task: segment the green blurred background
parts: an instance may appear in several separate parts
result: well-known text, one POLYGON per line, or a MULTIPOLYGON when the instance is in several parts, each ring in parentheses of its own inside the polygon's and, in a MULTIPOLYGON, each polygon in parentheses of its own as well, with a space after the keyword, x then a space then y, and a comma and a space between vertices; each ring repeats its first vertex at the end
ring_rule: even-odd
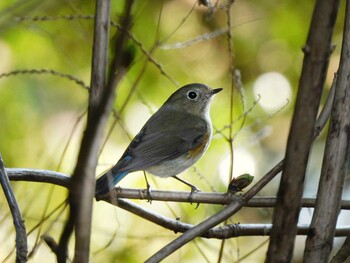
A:
MULTIPOLYGON (((301 49, 305 43, 315 1, 266 1, 238 0, 233 4, 230 12, 233 47, 233 64, 228 48, 228 38, 226 32, 210 39, 206 37, 228 26, 228 17, 225 10, 218 10, 210 15, 207 8, 191 0, 173 1, 137 1, 134 7, 132 33, 155 62, 151 62, 141 50, 140 45, 130 40, 136 51, 135 62, 117 89, 116 110, 120 112, 121 118, 114 127, 112 115, 106 133, 111 132, 101 153, 96 176, 116 162, 130 141, 148 118, 178 87, 195 81, 224 89, 213 101, 211 113, 215 131, 210 149, 198 164, 180 176, 206 191, 225 192, 230 176, 229 168, 231 161, 229 142, 224 138, 229 136, 229 125, 233 126, 234 146, 234 176, 246 173, 254 175, 256 181, 283 157, 303 58, 301 49), (231 92, 231 69, 232 64, 240 71, 243 88, 243 100, 237 91, 231 92), (136 87, 129 101, 125 104, 132 88, 136 87), (229 118, 232 109, 233 119, 229 118)), ((87 107, 88 90, 70 80, 50 74, 32 74, 1 75, 0 82, 0 150, 7 167, 20 167, 55 170, 68 174, 73 171, 85 122, 84 113, 87 107)), ((93 20, 81 17, 94 14, 94 1, 21 1, 0 1, 0 74, 21 70, 44 69, 72 75, 89 86, 93 31, 93 20), (33 21, 35 16, 46 17, 43 21, 33 21), (75 16, 70 19, 61 16, 75 16)), ((91 249, 91 262, 142 262, 178 235, 103 202, 95 202, 91 249)), ((39 237, 39 246, 31 258, 31 262, 55 262, 55 257, 48 247, 40 242, 40 235, 47 234, 58 240, 66 214, 66 210, 57 220, 55 215, 44 221, 44 217, 66 198, 68 192, 60 187, 36 183, 16 182, 13 186, 25 219, 28 232, 41 223, 29 235, 29 250, 33 248, 39 237)), ((201 205, 195 210, 195 205, 139 201, 141 205, 170 218, 179 218, 184 222, 196 224, 221 209, 221 206, 201 205)), ((226 241, 223 262, 234 262, 244 257, 243 262, 263 262, 267 243, 256 250, 268 237, 240 237, 226 241)), ((170 257, 164 262, 217 262, 221 240, 197 239, 170 257)), ((9 209, 1 192, 0 205, 0 262, 14 249, 15 236, 9 209)), ((324 132, 315 143, 306 181, 305 196, 315 197, 324 141, 324 132)), ((271 223, 272 210, 246 208, 230 219, 229 223, 271 223)), ((333 39, 336 48, 331 58, 326 84, 328 90, 338 66, 342 35, 344 6, 341 7, 333 39)), ((161 179, 148 176, 153 189, 172 190, 188 190, 185 186, 171 179, 161 179)), ((121 187, 146 187, 142 173, 133 173, 120 183, 121 187)), ((112 1, 111 19, 117 22, 123 8, 123 1, 112 1)), ((275 195, 279 183, 277 178, 262 191, 261 195, 275 195)), ((298 237, 295 254, 296 262, 302 257, 304 237, 298 237)), ((302 210, 300 223, 309 223, 311 210, 302 210)), ((14 262, 14 253, 4 262, 14 262)), ((117 31, 112 27, 111 40, 117 31)))

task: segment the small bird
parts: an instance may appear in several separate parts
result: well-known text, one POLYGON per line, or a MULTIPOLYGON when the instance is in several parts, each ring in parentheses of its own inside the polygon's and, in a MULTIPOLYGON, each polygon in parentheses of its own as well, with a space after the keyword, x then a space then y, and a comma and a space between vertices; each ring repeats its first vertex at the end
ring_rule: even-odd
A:
POLYGON ((199 190, 195 186, 183 180, 176 176, 194 164, 203 156, 209 145, 212 134, 212 126, 210 116, 210 103, 214 94, 220 92, 223 88, 212 89, 203 84, 193 83, 184 86, 173 93, 157 112, 153 114, 140 131, 131 142, 118 162, 109 170, 96 180, 96 196, 102 196, 108 193, 121 180, 129 173, 136 171, 145 171, 160 177, 173 177, 191 187, 191 192, 199 190))

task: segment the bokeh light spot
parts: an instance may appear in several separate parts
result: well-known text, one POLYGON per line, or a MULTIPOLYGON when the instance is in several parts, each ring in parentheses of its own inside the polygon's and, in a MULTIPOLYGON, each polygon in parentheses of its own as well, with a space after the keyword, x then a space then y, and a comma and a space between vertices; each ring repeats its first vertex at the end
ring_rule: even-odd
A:
POLYGON ((273 112, 283 107, 291 98, 291 87, 289 83, 285 76, 279 73, 275 72, 271 72, 260 75, 255 82, 253 88, 256 99, 259 99, 259 104, 265 111, 269 112, 273 112))

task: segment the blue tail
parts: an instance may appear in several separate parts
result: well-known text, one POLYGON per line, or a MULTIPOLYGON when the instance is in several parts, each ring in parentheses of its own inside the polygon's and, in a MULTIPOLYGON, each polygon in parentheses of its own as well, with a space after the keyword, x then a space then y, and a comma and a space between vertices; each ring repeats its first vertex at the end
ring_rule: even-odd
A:
POLYGON ((113 169, 111 169, 103 175, 97 179, 96 184, 95 196, 102 196, 106 194, 113 189, 116 184, 125 177, 128 173, 127 171, 120 172, 114 175, 113 174, 113 169))

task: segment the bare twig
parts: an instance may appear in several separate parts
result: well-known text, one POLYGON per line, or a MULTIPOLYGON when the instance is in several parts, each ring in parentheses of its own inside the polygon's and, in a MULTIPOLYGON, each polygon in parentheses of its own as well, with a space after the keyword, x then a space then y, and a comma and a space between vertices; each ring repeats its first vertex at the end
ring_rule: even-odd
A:
POLYGON ((15 228, 16 232, 16 262, 27 262, 27 252, 28 254, 27 239, 26 228, 24 222, 22 218, 21 212, 18 204, 8 177, 7 176, 3 161, 1 154, 0 155, 0 182, 2 187, 10 209, 12 215, 15 228))
MULTIPOLYGON (((217 129, 216 127, 212 127, 214 128, 214 134, 220 134, 224 139, 228 141, 229 139, 230 138, 223 133, 226 129, 230 130, 236 122, 241 121, 241 129, 234 134, 234 138, 243 128, 243 125, 247 116, 253 111, 258 104, 259 101, 261 97, 259 96, 248 109, 247 109, 235 119, 233 120, 228 124, 224 125, 221 129, 217 129)), ((244 128, 246 128, 245 126, 244 128)))
POLYGON ((151 52, 146 49, 143 44, 140 40, 138 40, 136 36, 130 32, 127 32, 128 36, 138 45, 141 51, 148 59, 159 71, 163 76, 164 76, 172 83, 176 86, 178 87, 179 85, 177 81, 176 81, 168 74, 166 72, 162 65, 152 56, 151 52))
POLYGON ((229 27, 223 27, 225 28, 218 29, 214 31, 204 34, 201 35, 189 40, 182 42, 175 43, 171 44, 165 44, 160 46, 161 49, 167 50, 184 48, 195 44, 200 42, 210 40, 217 37, 227 33, 228 33, 229 29, 230 31, 229 27))
MULTIPOLYGON (((43 236, 42 234, 40 240, 36 241, 36 242, 32 248, 28 255, 28 259, 30 259, 34 257, 34 255, 43 241, 47 241, 42 237, 47 236, 48 236, 47 232, 48 233, 62 216, 68 204, 66 199, 62 203, 57 206, 51 211, 43 216, 39 222, 37 222, 35 226, 31 228, 28 232, 28 236, 33 233, 36 229, 40 229, 45 221, 52 217, 55 213, 58 213, 55 217, 49 224, 49 225, 45 230, 43 236)), ((52 250, 55 254, 56 256, 57 254, 57 248, 56 250, 52 250)), ((48 244, 51 249, 53 248, 48 244)))
MULTIPOLYGON (((238 82, 237 77, 240 78, 240 74, 235 74, 240 71, 238 71, 235 66, 233 47, 233 41, 231 29, 232 23, 231 11, 231 7, 234 1, 231 1, 229 5, 226 8, 226 12, 228 28, 227 32, 228 52, 229 57, 230 61, 230 69, 229 74, 231 75, 230 92, 230 105, 229 124, 230 122, 229 129, 229 133, 228 137, 226 141, 227 141, 229 147, 230 167, 228 173, 228 185, 233 178, 234 155, 233 146, 234 137, 233 134, 233 126, 232 124, 234 119, 233 115, 234 109, 234 92, 236 88, 241 96, 242 105, 243 109, 243 112, 245 112, 245 104, 243 98, 243 93, 240 92, 243 90, 239 89, 243 86, 240 86, 241 83, 240 79, 238 82)), ((222 259, 225 244, 225 240, 222 240, 218 256, 218 263, 220 263, 222 259)), ((243 126, 246 119, 246 115, 243 115, 243 119, 241 123, 241 127, 243 126)), ((227 224, 227 218, 224 223, 227 224)))
POLYGON ((331 263, 341 263, 346 262, 347 259, 350 255, 350 235, 348 235, 342 246, 330 262, 331 263))
MULTIPOLYGON (((241 195, 232 195, 225 193, 201 192, 196 192, 191 195, 192 197, 192 203, 208 204, 227 205, 233 202, 239 202, 241 199, 241 195)), ((148 201, 149 197, 146 189, 117 188, 115 190, 115 196, 111 197, 110 195, 106 195, 97 199, 97 201, 102 200, 109 203, 114 204, 116 198, 144 200, 148 201)), ((189 196, 191 193, 184 191, 170 191, 152 190, 152 201, 158 201, 177 202, 190 203, 189 196)), ((261 196, 259 197, 254 197, 243 206, 247 207, 275 207, 276 197, 267 197, 261 196)), ((315 206, 315 198, 302 198, 302 207, 306 208, 308 207, 310 208, 315 206)), ((341 209, 350 210, 350 201, 344 200, 341 204, 341 209)), ((118 207, 118 200, 116 204, 118 207)))
POLYGON ((350 14, 350 4, 348 0, 346 3, 345 22, 342 47, 338 78, 336 85, 332 112, 331 117, 330 126, 327 138, 321 174, 317 196, 317 203, 311 224, 312 231, 308 236, 306 243, 304 254, 304 259, 309 262, 327 262, 333 246, 334 233, 340 208, 344 179, 347 173, 349 149, 350 131, 350 85, 349 81, 350 73, 350 14))
POLYGON ((4 73, 0 74, 0 78, 8 77, 13 76, 26 74, 30 75, 37 74, 41 75, 43 74, 47 74, 70 80, 74 82, 78 85, 88 90, 89 88, 83 81, 72 75, 56 71, 57 70, 47 69, 24 69, 22 70, 17 70, 4 73))
POLYGON ((194 3, 192 7, 188 13, 189 14, 185 15, 181 22, 176 26, 176 28, 165 37, 161 40, 160 40, 158 45, 159 45, 161 49, 166 49, 168 48, 163 48, 167 45, 162 46, 162 43, 164 43, 168 41, 185 23, 188 19, 195 9, 197 3, 194 3))
MULTIPOLYGON (((62 173, 48 170, 41 170, 17 168, 7 168, 5 169, 10 180, 15 181, 24 181, 48 183, 68 188, 69 186, 70 177, 62 173)), ((192 195, 192 203, 226 205, 232 202, 239 202, 241 199, 241 195, 228 195, 225 193, 197 192, 192 195)), ((179 191, 168 191, 152 190, 152 200, 155 201, 189 202, 188 197, 191 192, 179 191)), ((148 196, 146 196, 146 189, 116 188, 115 192, 117 198, 129 199, 148 200, 148 196)), ((276 197, 267 197, 261 196, 259 197, 254 197, 243 206, 247 207, 275 207, 276 197)), ((315 206, 315 198, 302 198, 302 207, 307 208, 311 208, 315 206)), ((341 204, 341 209, 350 210, 350 200, 343 200, 341 204)), ((118 205, 114 200, 110 200, 110 196, 108 195, 98 199, 100 200, 118 205)))
POLYGON ((319 115, 314 131, 314 138, 318 137, 318 136, 322 130, 325 124, 328 120, 331 112, 334 99, 335 89, 337 82, 337 73, 335 73, 334 77, 330 90, 323 108, 322 109, 321 113, 319 115))
POLYGON ((65 174, 59 172, 47 170, 32 169, 16 168, 6 168, 6 171, 8 175, 10 180, 17 181, 28 181, 35 182, 48 183, 69 188, 71 178, 65 174))
MULTIPOLYGON (((92 20, 96 17, 93 15, 64 15, 62 16, 45 16, 23 17, 16 17, 16 21, 20 21, 19 22, 28 20, 36 22, 41 22, 59 20, 69 20, 67 21, 80 19, 85 20, 92 20)), ((131 32, 127 30, 128 37, 133 40, 135 44, 139 47, 141 51, 148 59, 160 72, 163 75, 167 78, 176 86, 178 86, 178 84, 170 75, 166 73, 163 67, 151 54, 144 46, 142 42, 131 32)), ((110 21, 111 25, 119 30, 122 28, 117 22, 113 21, 110 21)), ((159 46, 158 42, 157 44, 157 48, 159 46)))
POLYGON ((52 16, 35 16, 31 17, 25 16, 19 16, 15 18, 15 21, 20 22, 30 20, 28 21, 41 22, 45 21, 64 20, 68 20, 68 21, 80 19, 85 20, 93 20, 95 16, 91 15, 79 15, 73 14, 75 15, 70 15, 52 16))
POLYGON ((313 138, 316 118, 328 65, 329 57, 331 53, 331 39, 338 9, 339 1, 323 1, 318 0, 316 2, 306 45, 304 49, 305 54, 301 76, 299 82, 299 86, 293 118, 288 140, 284 168, 278 193, 278 198, 274 212, 273 223, 273 229, 267 254, 266 262, 290 262, 292 257, 296 232, 296 228, 299 214, 304 182, 305 173, 313 138))
MULTIPOLYGON (((167 50, 175 49, 179 49, 195 45, 196 44, 201 42, 210 40, 228 33, 228 31, 232 29, 228 26, 203 34, 186 41, 173 43, 171 44, 163 44, 159 47, 162 49, 167 50)), ((254 19, 249 21, 248 22, 253 22, 259 19, 254 19)), ((167 42, 168 38, 164 40, 163 39, 162 43, 167 42)), ((236 25, 234 26, 239 26, 240 24, 236 25)), ((187 15, 186 17, 183 19, 186 19, 187 15)), ((243 22, 246 23, 248 23, 247 22, 243 22)), ((181 24, 178 25, 181 26, 181 24)), ((232 24, 231 27, 233 27, 232 24)))

